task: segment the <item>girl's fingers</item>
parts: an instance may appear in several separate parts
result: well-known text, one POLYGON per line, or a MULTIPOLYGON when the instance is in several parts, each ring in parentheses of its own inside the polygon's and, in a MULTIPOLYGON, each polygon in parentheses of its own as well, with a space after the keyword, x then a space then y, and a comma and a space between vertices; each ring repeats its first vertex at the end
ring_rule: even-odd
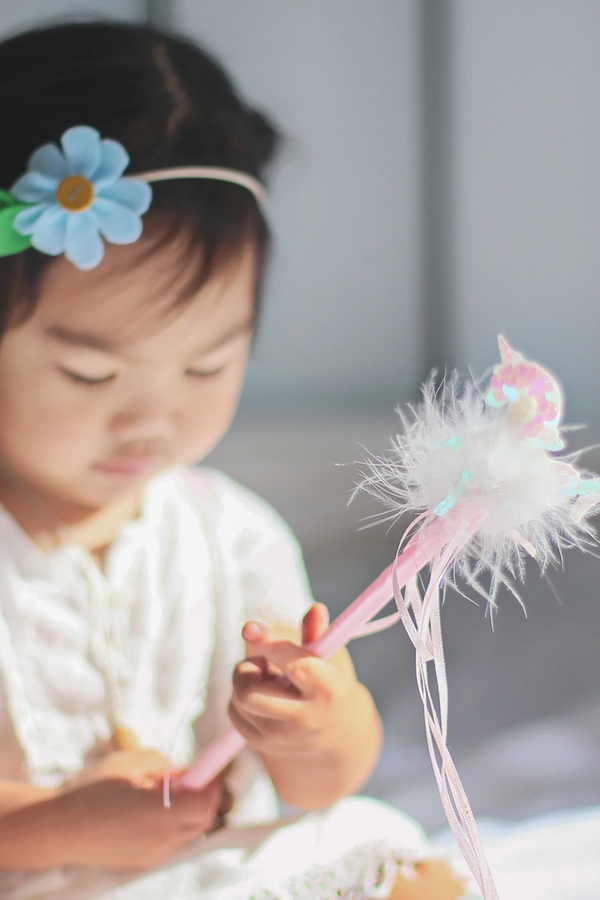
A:
MULTIPOLYGON (((318 659, 314 654, 302 647, 287 641, 277 640, 256 646, 256 657, 261 658, 275 666, 289 681, 292 686, 302 693, 312 694, 311 686, 314 679, 311 665, 312 661, 318 659)), ((288 687, 285 681, 273 679, 262 682, 271 694, 279 688, 280 694, 283 687, 284 691, 288 687)), ((242 662, 236 669, 244 671, 245 666, 242 662)), ((251 656, 245 663, 254 663, 251 656)), ((256 671, 257 666, 253 665, 256 671)))
POLYGON ((264 738, 263 730, 241 713, 234 700, 229 703, 228 715, 234 728, 248 741, 252 744, 257 745, 264 738))
POLYGON ((234 694, 231 702, 231 706, 254 723, 259 731, 272 729, 279 722, 289 722, 301 716, 302 712, 300 706, 304 702, 301 697, 292 698, 288 695, 280 696, 267 694, 258 689, 234 694))
POLYGON ((301 702, 328 701, 343 689, 343 675, 329 663, 293 645, 282 646, 278 645, 263 646, 260 651, 284 673, 285 679, 265 679, 252 660, 244 661, 236 667, 233 677, 234 699, 239 706, 252 714, 272 718, 278 718, 295 715, 301 702))
POLYGON ((250 644, 259 643, 270 640, 269 629, 265 624, 256 620, 250 620, 243 626, 242 635, 245 641, 250 644))
POLYGON ((296 709, 290 711, 286 706, 283 711, 278 709, 278 715, 270 716, 257 715, 254 711, 249 711, 240 707, 233 698, 229 706, 229 716, 234 728, 242 734, 250 744, 260 751, 275 752, 275 748, 281 746, 282 741, 287 745, 290 740, 297 742, 299 734, 304 734, 307 729, 314 731, 317 726, 309 712, 308 716, 304 704, 298 704, 296 709))
POLYGON ((171 809, 166 812, 177 817, 183 824, 196 825, 210 824, 220 805, 222 797, 222 787, 219 780, 215 780, 201 791, 182 790, 175 792, 171 795, 171 809))
POLYGON ((320 637, 327 629, 329 625, 329 612, 324 603, 313 603, 303 619, 301 634, 296 638, 294 634, 296 630, 289 626, 270 626, 256 620, 251 620, 246 623, 242 633, 245 640, 251 647, 256 644, 267 643, 280 639, 301 640, 302 644, 306 644, 320 637))
MULTIPOLYGON (((329 703, 342 689, 340 674, 334 666, 316 656, 305 648, 289 640, 274 639, 275 630, 257 621, 249 621, 244 628, 243 635, 248 645, 250 657, 235 668, 233 679, 234 693, 232 703, 233 710, 251 721, 258 731, 272 729, 276 722, 301 722, 308 714, 308 710, 301 705, 305 702, 329 703), (272 671, 280 671, 280 676, 274 676, 272 671)), ((305 616, 302 631, 302 639, 307 642, 313 640, 327 629, 329 622, 328 610, 323 604, 315 603, 305 616)))
POLYGON ((326 606, 321 603, 314 603, 304 617, 302 625, 302 643, 306 645, 320 637, 327 629, 329 625, 329 612, 326 606))
POLYGON ((247 701, 255 695, 260 695, 264 697, 278 697, 288 701, 301 699, 301 692, 284 676, 274 676, 266 678, 264 672, 267 665, 266 659, 258 658, 244 661, 237 665, 233 674, 233 696, 238 704, 242 706, 251 706, 252 704, 247 701))

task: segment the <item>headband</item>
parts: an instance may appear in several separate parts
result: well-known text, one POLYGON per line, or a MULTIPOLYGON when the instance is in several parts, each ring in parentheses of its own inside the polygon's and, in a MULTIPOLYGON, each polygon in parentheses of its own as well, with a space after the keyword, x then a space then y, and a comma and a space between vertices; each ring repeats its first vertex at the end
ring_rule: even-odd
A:
POLYGON ((149 208, 152 198, 151 182, 184 178, 216 180, 236 184, 252 192, 260 208, 266 201, 265 187, 255 178, 244 172, 232 169, 206 166, 188 166, 155 170, 130 176, 122 176, 130 161, 123 144, 110 139, 102 139, 98 131, 88 126, 76 126, 66 130, 61 139, 62 150, 55 144, 45 144, 31 154, 26 173, 18 179, 9 191, 0 190, 0 256, 14 255, 30 247, 52 256, 64 255, 80 270, 92 270, 104 258, 104 240, 114 244, 130 244, 139 240, 143 229, 142 216, 149 208))

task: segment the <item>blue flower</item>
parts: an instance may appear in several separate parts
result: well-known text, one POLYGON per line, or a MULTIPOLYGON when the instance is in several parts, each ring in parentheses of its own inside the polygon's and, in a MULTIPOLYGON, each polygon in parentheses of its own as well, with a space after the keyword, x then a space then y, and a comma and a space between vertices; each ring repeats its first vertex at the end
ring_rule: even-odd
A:
POLYGON ((31 236, 31 246, 48 255, 64 254, 78 269, 87 270, 95 268, 105 255, 102 237, 114 244, 129 244, 138 240, 142 232, 141 216, 149 207, 152 196, 151 186, 137 178, 121 177, 130 160, 124 147, 114 140, 102 139, 96 130, 87 126, 77 126, 66 130, 61 139, 62 151, 54 144, 46 144, 34 152, 29 161, 27 173, 17 180, 10 192, 20 200, 33 204, 15 215, 14 228, 19 234, 31 236))

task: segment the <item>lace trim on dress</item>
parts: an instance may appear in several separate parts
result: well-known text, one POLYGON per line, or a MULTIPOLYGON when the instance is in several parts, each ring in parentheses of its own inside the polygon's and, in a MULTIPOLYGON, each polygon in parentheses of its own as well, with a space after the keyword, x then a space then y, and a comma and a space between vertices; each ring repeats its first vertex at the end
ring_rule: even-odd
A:
POLYGON ((399 875, 410 879, 416 877, 415 864, 434 857, 442 857, 446 855, 430 847, 417 850, 413 847, 400 849, 384 841, 379 840, 361 844, 352 848, 341 857, 330 863, 312 866, 302 874, 292 876, 279 885, 270 885, 250 893, 245 900, 378 900, 389 896, 399 875))

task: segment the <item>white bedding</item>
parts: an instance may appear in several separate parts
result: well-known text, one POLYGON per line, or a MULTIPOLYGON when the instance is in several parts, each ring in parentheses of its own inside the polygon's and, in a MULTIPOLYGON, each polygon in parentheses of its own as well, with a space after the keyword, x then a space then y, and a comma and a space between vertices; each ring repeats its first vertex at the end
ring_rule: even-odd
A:
MULTIPOLYGON (((572 810, 526 821, 517 825, 504 825, 500 823, 484 823, 481 828, 490 865, 501 900, 600 900, 600 806, 586 809, 572 810)), ((435 843, 452 847, 452 836, 446 832, 434 838, 435 843)))

